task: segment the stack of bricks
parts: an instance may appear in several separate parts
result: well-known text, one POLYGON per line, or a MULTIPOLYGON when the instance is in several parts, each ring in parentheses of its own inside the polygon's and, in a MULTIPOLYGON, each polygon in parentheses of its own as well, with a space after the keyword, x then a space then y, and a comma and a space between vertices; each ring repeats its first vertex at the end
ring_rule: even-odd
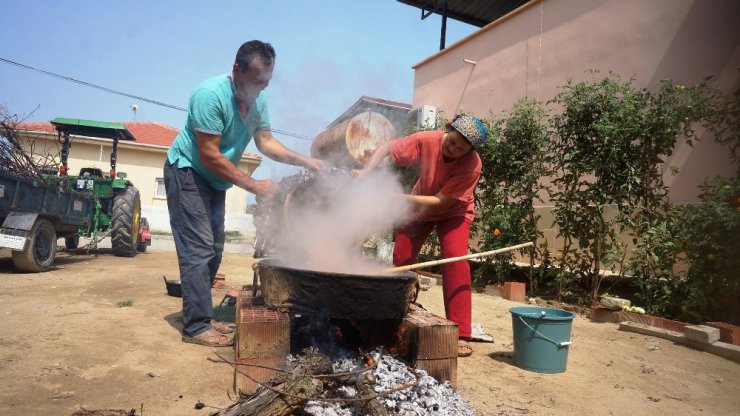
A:
POLYGON ((720 330, 720 336, 719 340, 726 343, 736 345, 740 345, 740 327, 728 323, 722 322, 707 322, 706 325, 716 328, 720 330))
POLYGON ((234 383, 234 387, 237 392, 244 394, 251 394, 260 386, 258 382, 267 381, 278 372, 272 368, 284 368, 286 356, 290 353, 290 322, 288 314, 272 310, 263 305, 257 305, 251 291, 241 291, 238 297, 236 315, 237 330, 234 344, 236 361, 234 383))
POLYGON ((671 320, 659 317, 620 310, 612 310, 595 306, 591 308, 591 314, 590 319, 592 322, 601 323, 607 322, 612 323, 618 323, 628 321, 638 323, 672 331, 682 333, 684 332, 684 328, 687 324, 683 322, 671 320))

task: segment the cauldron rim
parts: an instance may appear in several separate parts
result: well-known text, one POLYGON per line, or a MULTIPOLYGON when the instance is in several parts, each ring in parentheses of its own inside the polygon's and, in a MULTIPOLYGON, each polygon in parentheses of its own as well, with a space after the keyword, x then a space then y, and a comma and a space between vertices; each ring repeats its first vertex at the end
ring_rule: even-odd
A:
POLYGON ((397 279, 402 280, 409 280, 417 278, 417 274, 410 271, 399 272, 386 274, 353 274, 310 269, 303 269, 280 264, 281 259, 276 257, 271 258, 263 258, 256 264, 283 270, 288 270, 303 273, 319 274, 328 277, 339 277, 343 278, 350 277, 358 277, 370 279, 381 280, 397 279))

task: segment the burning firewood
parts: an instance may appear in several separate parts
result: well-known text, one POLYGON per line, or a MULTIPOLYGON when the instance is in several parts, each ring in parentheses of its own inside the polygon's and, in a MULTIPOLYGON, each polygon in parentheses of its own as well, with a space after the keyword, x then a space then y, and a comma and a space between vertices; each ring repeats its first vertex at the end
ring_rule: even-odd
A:
POLYGON ((283 372, 266 383, 261 383, 264 388, 215 414, 221 416, 333 415, 400 415, 404 414, 472 416, 475 412, 454 392, 449 383, 440 384, 421 370, 415 370, 401 361, 379 351, 353 358, 338 358, 333 361, 312 347, 296 358, 289 357, 291 369, 283 372))
POLYGON ((328 399, 332 401, 361 402, 364 415, 388 415, 387 411, 377 400, 377 396, 373 390, 372 377, 362 377, 368 373, 364 370, 359 373, 346 372, 335 374, 330 358, 313 348, 309 348, 295 361, 293 370, 279 374, 265 384, 263 389, 222 411, 215 414, 223 416, 273 416, 294 414, 308 402, 316 400, 328 399), (348 385, 358 392, 358 399, 347 399, 332 397, 322 397, 331 388, 337 384, 348 385))

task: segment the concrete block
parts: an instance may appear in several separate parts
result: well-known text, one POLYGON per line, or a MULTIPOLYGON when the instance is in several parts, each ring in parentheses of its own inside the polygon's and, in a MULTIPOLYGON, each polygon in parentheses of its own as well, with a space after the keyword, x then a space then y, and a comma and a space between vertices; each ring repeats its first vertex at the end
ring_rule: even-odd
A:
POLYGON ((627 332, 631 332, 670 340, 677 343, 685 344, 686 339, 684 335, 673 331, 657 328, 644 324, 627 321, 619 323, 619 330, 627 332))
POLYGON ((687 339, 698 342, 710 344, 718 341, 720 337, 720 329, 705 325, 688 325, 684 327, 684 333, 687 339))
POLYGON ((716 342, 714 343, 705 345, 705 349, 706 351, 715 355, 720 356, 733 361, 740 364, 740 346, 726 343, 722 342, 716 342))
POLYGON ((722 342, 716 342, 709 344, 689 339, 686 335, 682 335, 673 331, 646 326, 642 324, 630 322, 623 322, 619 324, 619 330, 647 335, 669 340, 677 343, 682 344, 708 352, 712 354, 726 358, 740 364, 740 346, 729 344, 722 342))

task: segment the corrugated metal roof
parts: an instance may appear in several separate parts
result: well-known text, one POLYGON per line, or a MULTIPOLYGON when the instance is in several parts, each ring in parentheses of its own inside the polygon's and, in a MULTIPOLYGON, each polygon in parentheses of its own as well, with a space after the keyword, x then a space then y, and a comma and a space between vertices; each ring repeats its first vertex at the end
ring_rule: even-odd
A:
POLYGON ((399 2, 421 9, 423 16, 432 13, 442 15, 446 6, 448 17, 457 20, 476 26, 482 27, 494 21, 531 0, 396 0, 399 2))

